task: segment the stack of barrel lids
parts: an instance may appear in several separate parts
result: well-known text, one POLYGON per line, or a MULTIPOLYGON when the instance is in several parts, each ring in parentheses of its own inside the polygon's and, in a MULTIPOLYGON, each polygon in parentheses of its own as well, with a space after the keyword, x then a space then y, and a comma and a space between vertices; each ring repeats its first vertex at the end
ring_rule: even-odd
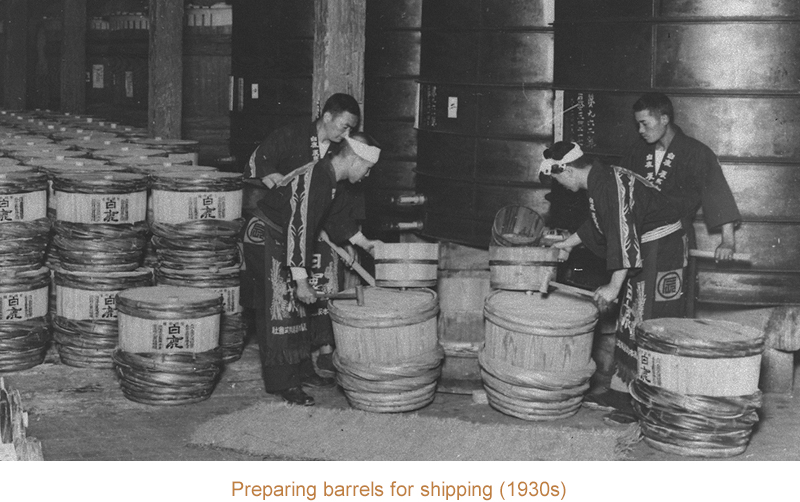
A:
POLYGON ((333 360, 337 370, 337 379, 352 407, 371 412, 402 412, 422 408, 433 401, 444 354, 437 337, 438 296, 430 287, 436 284, 438 256, 438 244, 416 243, 378 244, 375 249, 376 283, 384 287, 365 288, 363 305, 352 299, 336 299, 329 302, 329 311, 333 325, 336 347, 333 360))
POLYGON ((660 318, 646 321, 636 327, 638 375, 630 387, 641 432, 646 443, 658 450, 683 455, 718 458, 738 455, 745 451, 758 418, 757 411, 761 407, 762 395, 758 388, 762 353, 764 349, 764 335, 762 331, 729 322, 716 320, 660 318))
POLYGON ((156 286, 130 289, 120 292, 117 297, 119 332, 119 347, 112 353, 123 396, 133 401, 153 405, 177 405, 195 403, 209 398, 213 392, 223 367, 222 351, 219 345, 220 317, 222 310, 222 297, 215 292, 193 288, 166 286, 156 286))
MULTIPOLYGON (((7 165, 0 168, 0 372, 23 370, 43 363, 51 336, 48 321, 48 294, 51 272, 43 265, 51 221, 46 218, 47 196, 47 180, 45 175, 23 168, 7 165)), ((0 137, 0 149, 8 144, 4 138, 0 137)))
POLYGON ((577 413, 596 367, 591 355, 594 332, 598 317, 598 310, 591 301, 566 293, 549 291, 550 281, 555 278, 559 250, 537 245, 545 228, 538 214, 525 207, 509 206, 498 212, 493 229, 493 242, 489 249, 491 287, 495 290, 486 298, 484 307, 485 327, 485 342, 478 358, 481 369, 481 376, 490 406, 504 413, 527 420, 541 421, 565 418, 577 413))
POLYGON ((185 171, 165 171, 151 174, 152 220, 151 224, 152 240, 157 259, 156 272, 156 284, 199 288, 212 291, 223 297, 223 314, 221 322, 220 345, 226 362, 237 360, 241 355, 245 343, 246 329, 239 300, 241 257, 238 242, 244 220, 241 216, 242 202, 242 176, 237 174, 192 169, 185 171))

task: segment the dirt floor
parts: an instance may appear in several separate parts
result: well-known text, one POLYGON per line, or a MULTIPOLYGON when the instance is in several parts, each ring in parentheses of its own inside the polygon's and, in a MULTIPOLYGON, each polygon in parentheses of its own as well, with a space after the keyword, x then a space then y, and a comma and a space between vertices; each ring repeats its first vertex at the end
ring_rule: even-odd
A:
MULTIPOLYGON (((261 400, 278 400, 262 391, 258 365, 258 349, 252 344, 246 348, 242 359, 228 366, 212 397, 202 403, 173 407, 160 407, 137 404, 124 398, 112 371, 73 368, 59 363, 55 354, 51 354, 43 365, 21 372, 3 374, 6 386, 20 390, 24 407, 29 413, 28 435, 40 439, 46 460, 193 460, 292 460, 272 457, 264 458, 187 445, 189 438, 196 426, 215 416, 244 408, 261 400)), ((730 460, 800 460, 800 398, 789 395, 767 395, 760 414, 761 421, 746 452, 730 460)), ((416 413, 438 417, 452 417, 476 423, 492 423, 527 424, 531 427, 605 428, 602 412, 583 409, 569 419, 545 423, 532 423, 504 415, 484 404, 475 404, 471 395, 438 392, 433 403, 416 413)), ((319 407, 344 408, 348 406, 344 396, 338 388, 312 391, 319 407)), ((631 453, 632 460, 686 460, 690 458, 664 454, 640 442, 631 453)), ((453 387, 445 382, 444 391, 453 387)))

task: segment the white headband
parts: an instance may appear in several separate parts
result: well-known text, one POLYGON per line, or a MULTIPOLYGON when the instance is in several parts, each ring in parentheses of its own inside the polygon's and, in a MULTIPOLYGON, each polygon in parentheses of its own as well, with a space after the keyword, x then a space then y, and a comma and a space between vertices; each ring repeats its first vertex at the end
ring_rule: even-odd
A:
POLYGON ((371 146, 354 139, 351 139, 348 134, 345 138, 349 145, 358 156, 365 160, 374 164, 378 162, 381 150, 377 147, 371 146))
POLYGON ((584 154, 581 148, 578 144, 573 142, 574 147, 560 160, 550 159, 544 159, 541 163, 539 169, 539 174, 543 174, 547 176, 551 175, 553 166, 561 166, 562 168, 567 164, 581 158, 584 154))

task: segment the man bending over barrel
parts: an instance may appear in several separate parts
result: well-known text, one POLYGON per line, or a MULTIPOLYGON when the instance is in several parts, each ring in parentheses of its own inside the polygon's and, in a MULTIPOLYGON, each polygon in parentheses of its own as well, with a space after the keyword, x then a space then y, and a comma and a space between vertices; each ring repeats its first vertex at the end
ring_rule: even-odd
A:
MULTIPOLYGON (((680 287, 686 260, 686 249, 679 208, 660 192, 657 187, 645 179, 621 167, 603 165, 596 159, 584 154, 578 144, 561 141, 545 151, 539 174, 551 177, 563 186, 574 192, 583 189, 587 191, 591 218, 565 240, 554 245, 568 253, 581 242, 596 254, 606 259, 607 267, 612 274, 610 282, 594 291, 594 301, 601 310, 617 300, 624 287, 616 331, 618 349, 615 355, 617 372, 612 380, 612 388, 601 395, 615 410, 605 418, 618 424, 635 421, 627 386, 637 375, 637 353, 634 332, 636 325, 648 319, 662 317, 682 317, 685 298, 680 287)), ((597 396, 586 396, 585 404, 597 396)))
POLYGON ((275 180, 275 185, 258 204, 266 225, 264 242, 266 283, 265 296, 266 317, 257 317, 257 334, 262 365, 262 374, 267 392, 278 394, 289 403, 309 406, 314 404, 314 399, 303 391, 302 386, 314 372, 310 356, 312 328, 309 316, 318 300, 313 277, 308 275, 315 256, 317 237, 323 229, 334 243, 351 242, 371 253, 377 241, 367 240, 361 233, 353 213, 353 199, 347 196, 339 186, 339 182, 357 183, 367 176, 372 166, 378 161, 380 150, 369 136, 362 133, 352 133, 339 150, 315 163, 309 163, 275 180))
MULTIPOLYGON (((243 237, 245 267, 241 281, 241 303, 246 312, 249 327, 265 322, 264 295, 267 273, 264 269, 264 248, 265 222, 257 206, 258 201, 270 195, 277 182, 295 169, 323 158, 337 148, 345 136, 352 130, 357 130, 360 119, 360 108, 356 99, 347 94, 337 93, 330 96, 324 104, 321 115, 315 120, 299 120, 273 131, 254 151, 245 169, 245 179, 243 213, 248 220, 243 237), (253 322, 254 316, 262 319, 253 322)), ((334 370, 331 356, 333 340, 332 328, 325 303, 321 302, 310 311, 310 330, 312 334, 312 350, 319 348, 317 368, 330 375, 334 370)), ((342 279, 337 257, 328 244, 318 241, 311 272, 318 288, 331 292, 338 291, 342 279)), ((353 199, 352 210, 353 217, 361 220, 365 219, 363 192, 360 187, 341 181, 340 187, 343 194, 353 199)), ((303 384, 312 387, 334 386, 335 382, 330 378, 320 378, 311 373, 303 384)))

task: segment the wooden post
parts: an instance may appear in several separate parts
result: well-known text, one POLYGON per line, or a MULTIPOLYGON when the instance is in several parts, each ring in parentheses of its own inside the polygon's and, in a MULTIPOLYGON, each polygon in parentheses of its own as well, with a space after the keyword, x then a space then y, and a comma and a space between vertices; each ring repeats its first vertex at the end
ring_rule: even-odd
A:
POLYGON ((364 59, 366 8, 366 0, 315 0, 315 26, 312 105, 312 116, 317 117, 325 100, 331 95, 338 92, 350 94, 362 105, 362 117, 363 115, 364 85, 364 59))
POLYGON ((27 46, 28 0, 6 0, 6 11, 0 14, 4 22, 5 52, 2 64, 2 73, 4 96, 2 107, 10 110, 24 109, 26 105, 27 67, 27 46))
POLYGON ((87 23, 86 0, 63 0, 63 37, 61 47, 60 83, 61 111, 76 114, 81 114, 85 112, 86 102, 86 41, 87 23))
POLYGON ((149 33, 149 71, 148 132, 151 137, 161 137, 167 139, 181 139, 182 110, 183 38, 184 10, 183 2, 174 1, 150 0, 149 5, 150 28, 149 33))

